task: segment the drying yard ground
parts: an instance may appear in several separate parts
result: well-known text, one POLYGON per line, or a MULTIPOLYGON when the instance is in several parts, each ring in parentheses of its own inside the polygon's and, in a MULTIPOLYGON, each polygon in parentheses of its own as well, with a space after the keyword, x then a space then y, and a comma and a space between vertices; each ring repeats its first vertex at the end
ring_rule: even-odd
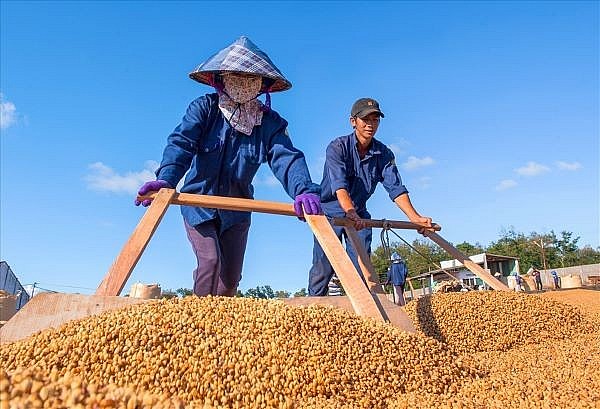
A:
POLYGON ((0 407, 103 408, 258 408, 600 408, 600 291, 577 289, 530 295, 497 291, 439 294, 409 303, 406 308, 419 332, 411 335, 387 324, 361 319, 345 311, 321 306, 292 307, 278 301, 212 297, 153 302, 92 317, 37 334, 28 339, 0 346, 0 407))

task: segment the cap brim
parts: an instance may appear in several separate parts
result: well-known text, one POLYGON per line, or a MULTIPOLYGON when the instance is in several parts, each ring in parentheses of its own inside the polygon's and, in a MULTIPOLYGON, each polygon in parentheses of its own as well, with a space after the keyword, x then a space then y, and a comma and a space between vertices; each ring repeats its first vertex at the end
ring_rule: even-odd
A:
POLYGON ((376 108, 369 108, 360 112, 355 116, 357 116, 362 119, 370 114, 375 112, 379 113, 380 117, 384 118, 384 114, 381 111, 376 108))

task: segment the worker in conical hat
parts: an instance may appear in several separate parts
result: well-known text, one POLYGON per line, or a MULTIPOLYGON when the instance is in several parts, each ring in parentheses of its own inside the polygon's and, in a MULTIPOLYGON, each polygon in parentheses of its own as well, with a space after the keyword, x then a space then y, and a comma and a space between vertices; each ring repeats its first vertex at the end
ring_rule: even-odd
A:
MULTIPOLYGON (((143 196, 164 188, 175 188, 185 175, 180 192, 253 199, 253 179, 262 163, 268 163, 274 174, 294 202, 294 210, 301 220, 305 214, 320 214, 320 187, 312 181, 303 153, 293 145, 287 130, 287 121, 270 107, 270 93, 284 91, 290 88, 291 84, 265 53, 246 37, 241 37, 232 44, 215 54, 189 74, 190 78, 214 88, 215 92, 201 96, 190 103, 180 123, 168 137, 160 165, 156 172, 156 180, 144 183, 137 194, 143 196), (262 94, 267 95, 264 105, 257 97, 262 94)), ((241 278, 242 266, 250 224, 250 213, 188 206, 180 206, 187 235, 197 259, 197 266, 194 272, 194 293, 199 296, 212 295, 235 296, 241 278)), ((136 199, 136 205, 148 206, 152 199, 136 199)))
POLYGON ((237 73, 240 74, 253 74, 262 77, 263 81, 261 93, 284 91, 290 89, 292 85, 264 52, 259 49, 251 40, 243 36, 230 45, 212 56, 189 74, 190 78, 207 85, 219 87, 219 77, 225 74, 237 73))

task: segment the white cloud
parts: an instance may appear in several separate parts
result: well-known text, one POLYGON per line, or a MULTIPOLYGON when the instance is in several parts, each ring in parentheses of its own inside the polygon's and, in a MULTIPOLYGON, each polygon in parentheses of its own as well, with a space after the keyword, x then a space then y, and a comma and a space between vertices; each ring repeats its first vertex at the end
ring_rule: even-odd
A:
POLYGON ((529 161, 526 166, 518 168, 515 170, 519 175, 526 176, 536 176, 551 170, 548 167, 537 163, 532 161, 529 161))
POLYGON ((254 185, 259 186, 264 186, 271 187, 280 185, 280 183, 277 178, 273 175, 267 175, 260 177, 256 177, 253 182, 254 185))
POLYGON ((123 175, 119 174, 112 169, 101 162, 97 162, 89 165, 90 173, 85 176, 88 188, 93 190, 110 192, 115 193, 121 193, 136 194, 140 186, 146 182, 155 179, 154 171, 158 168, 159 164, 154 161, 147 161, 143 170, 136 172, 128 172, 123 175))
POLYGON ((386 144, 392 151, 396 156, 399 156, 407 152, 411 144, 406 138, 400 137, 394 137, 390 142, 386 144))
POLYGON ((430 157, 429 156, 421 158, 418 158, 414 156, 409 156, 407 160, 407 161, 402 164, 402 168, 406 170, 414 170, 422 167, 429 166, 435 163, 435 161, 430 157))
POLYGON ((16 122, 17 115, 15 106, 12 102, 8 101, 4 101, 4 97, 2 93, 0 93, 0 129, 5 129, 12 125, 16 122))
POLYGON ((579 169, 583 167, 582 166, 579 162, 572 162, 572 163, 561 161, 557 161, 556 163, 557 167, 561 170, 574 171, 579 169))
POLYGON ((425 177, 420 177, 417 181, 417 186, 422 189, 426 189, 430 187, 432 178, 427 176, 423 176, 425 177))
POLYGON ((516 186, 517 186, 517 182, 511 179, 507 179, 500 181, 500 182, 495 188, 495 190, 500 191, 512 188, 516 186))
POLYGON ((315 159, 313 158, 308 164, 310 173, 313 180, 317 185, 321 181, 323 173, 326 156, 322 155, 315 159))
POLYGON ((402 148, 399 144, 393 143, 387 145, 394 154, 396 156, 398 156, 403 153, 403 149, 402 148))

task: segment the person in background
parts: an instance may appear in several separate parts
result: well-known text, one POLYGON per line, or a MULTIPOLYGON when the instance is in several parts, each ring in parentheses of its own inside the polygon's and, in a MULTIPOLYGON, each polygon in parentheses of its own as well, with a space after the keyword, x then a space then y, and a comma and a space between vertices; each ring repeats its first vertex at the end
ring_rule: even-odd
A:
POLYGON ((555 289, 559 289, 560 287, 560 278, 558 274, 554 269, 551 273, 551 275, 553 279, 554 287, 555 289))
POLYGON ((542 291, 543 289, 542 281, 541 279, 541 275, 540 271, 536 268, 532 267, 533 270, 532 273, 531 273, 534 279, 536 288, 536 291, 542 291))
POLYGON ((516 292, 520 292, 523 291, 523 278, 516 272, 514 273, 515 283, 515 290, 516 292))
MULTIPOLYGON (((292 86, 265 53, 246 37, 240 37, 237 41, 215 54, 189 74, 192 79, 215 88, 216 92, 204 95, 191 102, 180 123, 168 137, 160 165, 156 172, 156 180, 144 183, 137 195, 144 196, 164 188, 175 188, 180 180, 186 176, 180 192, 251 199, 254 191, 252 181, 260 165, 267 163, 290 197, 294 199, 294 210, 302 221, 304 214, 320 214, 319 185, 312 182, 303 153, 293 145, 287 130, 288 122, 270 107, 270 93, 288 90, 292 86), (265 93, 265 104, 256 98, 265 93)), ((186 231, 198 264, 194 272, 194 294, 201 296, 212 295, 235 296, 240 279, 252 213, 188 206, 180 206, 186 231)), ((135 205, 150 206, 151 199, 137 198, 135 205)))
MULTIPOLYGON (((377 101, 371 98, 359 98, 352 106, 350 114, 350 123, 353 129, 352 133, 334 139, 327 147, 321 190, 321 201, 324 214, 329 217, 345 217, 351 220, 358 231, 359 238, 369 254, 371 250, 372 230, 366 227, 363 220, 372 217, 367 209, 367 201, 373 194, 378 184, 382 184, 388 193, 390 198, 405 214, 411 222, 421 225, 420 233, 424 233, 426 229, 433 230, 432 218, 419 215, 412 204, 407 189, 403 184, 391 149, 374 137, 378 129, 380 121, 384 116, 377 101)), ((333 274, 333 269, 322 248, 315 237, 313 249, 313 263, 309 273, 309 296, 326 296, 328 284, 333 274)), ((356 251, 352 247, 342 226, 332 226, 340 241, 344 240, 349 257, 360 272, 356 251)))
POLYGON ((394 303, 401 306, 405 305, 404 289, 408 272, 406 263, 398 253, 394 252, 391 256, 391 260, 392 262, 388 270, 386 283, 384 284, 393 286, 394 303))

